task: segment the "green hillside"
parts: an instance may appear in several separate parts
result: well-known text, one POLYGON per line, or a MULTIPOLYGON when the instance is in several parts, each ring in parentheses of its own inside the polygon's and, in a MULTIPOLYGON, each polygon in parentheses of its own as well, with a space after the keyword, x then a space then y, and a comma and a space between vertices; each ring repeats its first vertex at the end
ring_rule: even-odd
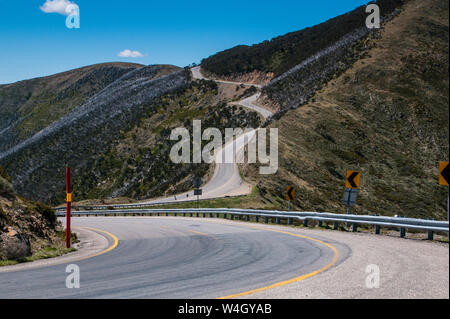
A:
POLYGON ((117 79, 128 72, 143 66, 138 64, 120 63, 105 63, 85 67, 45 77, 22 81, 15 83, 0 86, 0 152, 5 150, 28 138, 54 121, 60 118, 117 79))
MULTIPOLYGON (((350 12, 334 18, 315 26, 274 38, 274 39, 250 46, 242 45, 220 52, 206 59, 202 60, 201 65, 204 70, 210 73, 220 76, 236 76, 254 71, 259 71, 265 73, 273 73, 275 77, 282 74, 316 53, 334 43, 349 33, 365 26, 365 22, 367 15, 365 12, 365 6, 361 6, 350 12)), ((403 3, 403 0, 379 0, 375 2, 379 5, 382 16, 387 16, 403 3)))

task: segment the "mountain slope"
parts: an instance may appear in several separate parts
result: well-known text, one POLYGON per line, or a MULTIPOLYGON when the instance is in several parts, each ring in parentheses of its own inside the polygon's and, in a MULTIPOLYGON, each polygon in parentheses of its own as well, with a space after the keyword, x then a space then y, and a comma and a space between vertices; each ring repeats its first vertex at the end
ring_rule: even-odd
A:
POLYGON ((56 192, 57 187, 55 183, 58 175, 58 168, 68 164, 75 167, 82 167, 86 170, 86 164, 95 161, 95 155, 107 148, 114 138, 133 124, 143 112, 153 112, 152 103, 160 96, 174 90, 185 87, 189 80, 189 75, 184 69, 172 68, 169 75, 164 75, 162 66, 150 66, 137 69, 127 73, 90 98, 84 103, 73 110, 30 138, 0 154, 0 159, 13 178, 14 184, 19 193, 34 199, 42 199, 56 192))
MULTIPOLYGON (((341 16, 336 17, 318 25, 298 31, 287 34, 262 43, 251 46, 240 45, 216 54, 203 60, 201 64, 203 70, 220 77, 238 76, 248 73, 256 71, 266 74, 272 74, 276 77, 281 75, 313 55, 338 41, 343 37, 352 32, 361 28, 365 28, 365 22, 367 15, 365 12, 365 6, 360 6, 354 10, 341 16)), ((404 2, 401 0, 379 0, 375 2, 379 5, 382 16, 387 16, 404 2)))
POLYGON ((260 176, 255 165, 244 167, 246 179, 257 184, 265 206, 285 207, 284 193, 287 185, 293 185, 297 187, 295 204, 296 209, 320 211, 345 212, 345 207, 340 202, 343 196, 346 169, 362 171, 362 181, 355 212, 367 214, 400 215, 424 218, 446 218, 446 189, 437 184, 437 161, 448 160, 449 149, 448 48, 448 2, 443 0, 413 1, 407 3, 399 16, 388 22, 378 38, 369 39, 367 53, 347 71, 329 82, 306 103, 297 109, 287 111, 285 115, 269 124, 280 129, 280 167, 278 173, 272 176, 260 176))
POLYGON ((130 71, 142 67, 142 65, 125 63, 105 63, 85 67, 53 75, 0 86, 0 152, 4 151, 30 137, 53 122, 66 114, 111 83, 130 71))
POLYGON ((66 164, 72 166, 74 197, 78 200, 108 197, 127 196, 135 199, 144 197, 148 198, 163 195, 165 191, 186 190, 192 186, 192 174, 203 175, 208 172, 209 165, 177 164, 172 163, 169 158, 170 148, 176 142, 169 140, 171 129, 182 126, 192 129, 192 119, 200 119, 204 125, 221 128, 235 127, 260 126, 257 114, 240 109, 227 107, 226 102, 243 93, 244 89, 239 87, 228 88, 210 81, 192 82, 190 70, 171 66, 161 66, 155 65, 132 70, 113 82, 78 106, 28 139, 0 153, 0 161, 11 174, 14 185, 18 192, 30 198, 47 202, 58 203, 64 201, 64 168, 66 164))

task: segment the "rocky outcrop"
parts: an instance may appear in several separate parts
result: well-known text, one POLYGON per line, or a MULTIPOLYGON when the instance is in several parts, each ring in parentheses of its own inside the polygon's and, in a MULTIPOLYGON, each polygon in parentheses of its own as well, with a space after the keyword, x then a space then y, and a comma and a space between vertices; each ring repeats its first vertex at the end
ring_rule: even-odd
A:
POLYGON ((17 260, 31 255, 31 248, 29 240, 28 240, 14 229, 11 227, 5 227, 2 229, 0 229, 0 260, 17 260))
POLYGON ((19 260, 32 254, 46 247, 64 246, 64 241, 57 233, 56 228, 58 225, 54 211, 50 208, 40 203, 31 202, 23 198, 16 196, 6 198, 0 194, 0 260, 19 260))

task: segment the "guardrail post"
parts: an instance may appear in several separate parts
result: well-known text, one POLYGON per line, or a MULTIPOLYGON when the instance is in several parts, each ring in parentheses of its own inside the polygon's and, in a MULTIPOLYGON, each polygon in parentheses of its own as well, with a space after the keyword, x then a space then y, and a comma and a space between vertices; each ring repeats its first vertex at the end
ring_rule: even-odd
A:
POLYGON ((211 218, 213 218, 213 213, 211 211, 209 214, 210 219, 211 218))
POLYGON ((250 215, 246 215, 246 221, 250 221, 250 215))
POLYGON ((406 236, 406 229, 404 228, 400 228, 400 237, 403 238, 406 236))
POLYGON ((234 214, 231 214, 230 218, 232 219, 230 220, 234 220, 234 214))
POLYGON ((264 222, 267 223, 268 223, 268 218, 266 215, 264 218, 264 222))
POLYGON ((199 213, 197 211, 196 216, 197 217, 199 217, 199 213))
POLYGON ((292 225, 293 221, 292 222, 292 218, 288 218, 287 223, 289 224, 287 225, 292 225))
POLYGON ((223 218, 226 219, 227 219, 227 214, 225 213, 223 213, 223 218))
POLYGON ((380 225, 375 225, 375 234, 378 235, 380 234, 380 225))
POLYGON ((259 220, 259 216, 255 216, 255 220, 258 224, 259 220))
POLYGON ((353 232, 357 232, 357 223, 352 223, 352 230, 353 232))
POLYGON ((323 226, 323 221, 321 220, 318 221, 318 226, 321 227, 323 226))
POLYGON ((280 224, 280 218, 278 217, 276 217, 276 224, 280 224))
POLYGON ((429 229, 427 239, 430 240, 434 240, 434 232, 430 230, 429 229))
POLYGON ((239 213, 238 216, 238 220, 241 220, 242 217, 239 213))
POLYGON ((169 216, 169 214, 170 213, 166 212, 166 216, 169 216))
POLYGON ((304 227, 308 227, 308 220, 305 218, 303 222, 304 226, 304 227))
POLYGON ((338 226, 339 224, 336 220, 333 225, 333 229, 336 230, 338 229, 338 226))

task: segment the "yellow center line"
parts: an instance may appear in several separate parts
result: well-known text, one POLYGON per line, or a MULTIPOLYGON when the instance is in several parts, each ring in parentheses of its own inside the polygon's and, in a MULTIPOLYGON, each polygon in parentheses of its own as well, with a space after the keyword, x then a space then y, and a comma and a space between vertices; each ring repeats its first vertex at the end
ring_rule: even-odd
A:
POLYGON ((119 241, 117 237, 114 235, 106 231, 100 229, 89 227, 75 227, 78 228, 85 229, 89 230, 103 233, 109 236, 113 239, 114 242, 113 245, 112 245, 106 249, 100 252, 89 256, 82 259, 86 259, 98 256, 106 253, 116 248, 118 244, 119 241))
POLYGON ((191 230, 189 230, 190 232, 201 235, 208 236, 210 235, 205 233, 204 233, 191 230))
POLYGON ((313 238, 284 231, 277 230, 271 229, 263 229, 255 227, 247 226, 250 228, 275 232, 289 235, 302 238, 316 242, 324 245, 332 250, 334 254, 332 261, 327 265, 317 270, 304 275, 287 280, 263 287, 239 293, 221 297, 216 299, 229 299, 243 296, 256 293, 278 287, 292 283, 299 282, 303 280, 314 276, 327 270, 333 266, 337 262, 339 258, 339 253, 337 249, 332 245, 317 239, 313 238))

